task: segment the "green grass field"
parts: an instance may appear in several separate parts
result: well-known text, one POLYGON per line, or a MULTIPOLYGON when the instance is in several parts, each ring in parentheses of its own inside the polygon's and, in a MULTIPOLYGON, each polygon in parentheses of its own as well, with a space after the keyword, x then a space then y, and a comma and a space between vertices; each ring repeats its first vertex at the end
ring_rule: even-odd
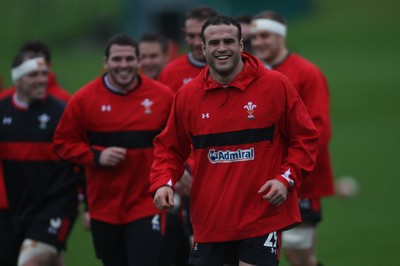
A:
MULTIPOLYGON (((397 192, 400 182, 400 177, 396 165, 400 156, 398 139, 400 135, 400 76, 398 70, 400 39, 398 32, 398 16, 400 9, 400 2, 393 0, 372 1, 342 0, 333 1, 321 0, 315 1, 315 7, 309 16, 289 22, 289 45, 292 50, 303 55, 318 65, 325 73, 329 81, 331 92, 331 111, 334 134, 331 147, 335 176, 351 175, 359 182, 360 190, 356 198, 346 200, 334 197, 324 200, 324 222, 319 226, 318 253, 321 261, 327 266, 368 265, 400 265, 400 258, 397 253, 400 247, 397 237, 400 237, 400 213, 398 209, 400 202, 397 192)), ((53 68, 64 86, 73 92, 101 72, 103 48, 59 45, 53 48, 54 59, 53 68)), ((89 233, 83 230, 79 220, 71 236, 66 260, 68 266, 96 266, 101 264, 95 258, 89 233)), ((2 23, 0 53, 0 72, 2 76, 8 75, 11 58, 16 51, 15 45, 23 41, 22 33, 14 33, 2 23)), ((16 12, 14 3, 8 0, 0 3, 0 17, 12 25, 11 14, 5 13, 1 6, 8 4, 16 12)), ((20 15, 16 20, 16 25, 28 25, 20 15)), ((59 44, 59 38, 48 36, 49 42, 59 44)), ((106 1, 102 1, 104 17, 108 15, 104 6, 111 5, 106 1)), ((64 25, 68 20, 57 20, 58 25, 64 25)), ((110 9, 111 15, 117 13, 118 7, 110 9)), ((54 25, 53 34, 61 34, 54 25)), ((70 28, 65 27, 66 32, 72 36, 70 28)), ((46 36, 43 32, 37 31, 38 36, 46 36)), ((282 259, 281 265, 287 266, 286 260, 282 259)), ((73 22, 79 24, 78 18, 74 17, 73 22)))

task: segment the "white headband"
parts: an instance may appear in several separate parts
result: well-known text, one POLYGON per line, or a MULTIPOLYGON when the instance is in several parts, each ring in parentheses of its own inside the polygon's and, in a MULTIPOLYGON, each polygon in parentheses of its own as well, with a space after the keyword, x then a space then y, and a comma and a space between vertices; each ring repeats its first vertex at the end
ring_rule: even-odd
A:
POLYGON ((12 80, 14 82, 20 78, 24 75, 30 72, 35 71, 40 69, 40 66, 42 66, 46 64, 44 58, 39 58, 41 57, 37 58, 30 59, 24 62, 18 66, 13 68, 11 72, 12 80))
POLYGON ((253 20, 250 26, 249 32, 252 34, 260 31, 267 30, 282 36, 285 37, 287 32, 287 27, 283 24, 274 20, 268 19, 255 19, 257 20, 253 20))

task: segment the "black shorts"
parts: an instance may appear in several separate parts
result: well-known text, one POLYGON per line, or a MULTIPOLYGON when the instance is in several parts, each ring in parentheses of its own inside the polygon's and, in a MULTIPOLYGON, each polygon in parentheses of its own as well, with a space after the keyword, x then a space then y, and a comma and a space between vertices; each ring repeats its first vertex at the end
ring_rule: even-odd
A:
MULTIPOLYGON (((16 226, 12 221, 9 211, 0 211, 0 262, 5 261, 13 261, 16 263, 22 243, 25 239, 29 239, 48 244, 60 250, 65 250, 66 246, 66 240, 70 233, 76 218, 76 216, 56 216, 38 219, 39 220, 34 219, 20 223, 16 226)), ((8 265, 2 263, 0 265, 8 265)))
POLYGON ((123 266, 127 265, 131 266, 138 265, 157 265, 157 261, 162 241, 161 230, 163 221, 160 217, 161 215, 154 216, 143 218, 124 225, 115 225, 92 219, 91 222, 91 229, 96 255, 102 261, 105 266, 123 266))
POLYGON ((299 199, 299 204, 302 220, 302 222, 315 224, 321 221, 322 219, 322 213, 320 199, 318 198, 313 198, 311 199, 299 199))
POLYGON ((226 264, 238 265, 239 261, 240 261, 250 264, 264 266, 275 266, 279 265, 279 261, 281 237, 281 232, 273 232, 262 236, 240 240, 226 242, 204 243, 194 243, 190 253, 189 262, 190 265, 201 265, 218 266, 226 264))
POLYGON ((10 218, 9 211, 5 210, 0 210, 0 265, 9 266, 13 266, 17 265, 17 262, 20 248, 23 241, 23 238, 16 236, 15 229, 11 223, 10 218))

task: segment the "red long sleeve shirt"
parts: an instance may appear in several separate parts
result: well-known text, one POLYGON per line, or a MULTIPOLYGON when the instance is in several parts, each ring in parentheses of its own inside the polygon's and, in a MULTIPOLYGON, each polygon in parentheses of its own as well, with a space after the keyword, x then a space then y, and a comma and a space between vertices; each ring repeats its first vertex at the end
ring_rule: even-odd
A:
POLYGON ((301 221, 296 194, 296 189, 301 182, 302 173, 311 171, 314 165, 318 138, 318 134, 306 109, 291 82, 280 73, 265 69, 259 60, 249 55, 241 54, 246 66, 229 85, 218 84, 211 78, 208 66, 191 82, 180 89, 176 97, 166 128, 155 140, 155 159, 150 177, 152 192, 165 185, 175 186, 183 171, 183 163, 189 155, 191 143, 193 144, 197 169, 192 183, 190 208, 195 242, 214 242, 235 240, 258 236, 291 226, 301 221), (291 189, 285 202, 278 207, 272 206, 257 192, 265 182, 272 179, 277 179, 291 189))
POLYGON ((139 84, 134 90, 124 94, 120 94, 111 90, 106 84, 104 76, 96 79, 77 91, 69 102, 56 131, 54 139, 56 150, 61 157, 76 163, 84 165, 87 179, 87 192, 88 202, 91 218, 114 224, 122 224, 159 213, 154 206, 149 191, 149 174, 154 155, 153 139, 165 126, 173 99, 173 95, 169 88, 144 76, 139 76, 139 84), (115 167, 103 167, 98 165, 99 155, 104 148, 113 146, 127 148, 126 159, 115 167))
POLYGON ((188 53, 174 60, 167 65, 160 74, 158 78, 158 81, 169 86, 175 93, 185 84, 189 82, 200 73, 203 68, 205 67, 206 63, 198 61, 193 58, 190 53, 188 53))
POLYGON ((334 194, 333 176, 328 145, 332 135, 331 130, 330 114, 329 110, 330 106, 328 85, 326 79, 323 74, 315 65, 298 55, 291 53, 283 62, 273 67, 274 70, 282 73, 290 79, 296 88, 312 119, 320 136, 316 164, 314 170, 303 180, 303 184, 298 191, 299 198, 316 198, 332 195, 334 194))

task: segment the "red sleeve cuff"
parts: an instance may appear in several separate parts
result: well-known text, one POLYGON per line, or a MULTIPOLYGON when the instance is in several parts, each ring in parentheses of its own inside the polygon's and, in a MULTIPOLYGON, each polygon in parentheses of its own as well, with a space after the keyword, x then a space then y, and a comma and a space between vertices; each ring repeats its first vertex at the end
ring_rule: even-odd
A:
POLYGON ((172 188, 173 188, 173 184, 174 186, 172 179, 161 179, 151 184, 149 190, 150 193, 153 194, 157 191, 157 189, 163 186, 168 186, 172 188))
POLYGON ((291 187, 289 182, 283 177, 279 175, 280 176, 275 177, 275 179, 279 181, 283 184, 284 184, 288 191, 292 189, 292 187, 291 187))

